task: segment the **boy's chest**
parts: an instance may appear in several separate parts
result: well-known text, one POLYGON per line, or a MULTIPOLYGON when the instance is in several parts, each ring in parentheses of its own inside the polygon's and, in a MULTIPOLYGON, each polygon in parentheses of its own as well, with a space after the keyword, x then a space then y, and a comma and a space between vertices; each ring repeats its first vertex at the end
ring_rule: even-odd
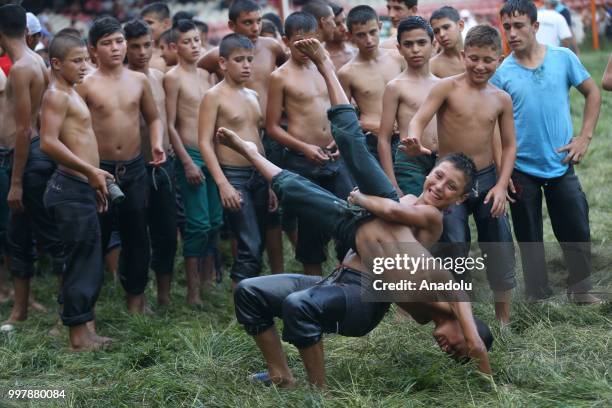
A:
POLYGON ((299 79, 298 76, 287 78, 286 96, 296 102, 308 102, 318 98, 328 98, 328 93, 324 81, 320 76, 309 75, 305 78, 299 79))
POLYGON ((110 114, 116 111, 130 112, 139 109, 142 89, 140 87, 98 83, 90 87, 87 97, 88 104, 91 110, 103 114, 110 114))

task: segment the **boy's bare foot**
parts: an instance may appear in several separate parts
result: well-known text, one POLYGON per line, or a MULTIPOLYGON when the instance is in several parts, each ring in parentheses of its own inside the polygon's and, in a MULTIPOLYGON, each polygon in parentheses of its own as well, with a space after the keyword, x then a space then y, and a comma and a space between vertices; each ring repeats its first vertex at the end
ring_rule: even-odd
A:
POLYGON ((217 131, 216 135, 219 142, 224 145, 234 150, 243 155, 246 155, 248 151, 257 151, 257 147, 254 143, 242 140, 236 133, 226 128, 220 127, 217 131))
POLYGON ((102 343, 96 342, 94 337, 85 324, 79 324, 81 325, 73 326, 69 327, 69 332, 70 350, 74 352, 81 352, 97 350, 102 347, 102 343))
POLYGON ((603 303, 602 299, 599 298, 589 293, 572 293, 568 294, 569 300, 574 303, 578 305, 595 305, 603 303))
POLYGON ((96 333, 91 333, 91 338, 96 342, 104 346, 106 346, 111 345, 114 341, 114 339, 109 337, 101 336, 96 333))
POLYGON ((13 325, 23 321, 27 320, 27 310, 24 310, 13 308, 9 317, 4 323, 9 324, 13 324, 13 325))
POLYGON ((56 322, 53 327, 49 330, 48 335, 54 337, 58 337, 61 335, 62 329, 62 323, 61 318, 58 318, 56 322))
POLYGON ((189 289, 188 287, 187 298, 187 303, 191 306, 197 306, 195 307, 203 306, 203 304, 199 291, 199 289, 189 289))
POLYGON ((320 65, 325 61, 327 57, 326 52, 321 44, 318 39, 312 38, 296 41, 294 44, 297 49, 301 52, 307 55, 316 65, 320 65))
POLYGON ((128 313, 133 314, 144 314, 145 310, 144 294, 139 295, 135 295, 127 294, 127 305, 128 313))

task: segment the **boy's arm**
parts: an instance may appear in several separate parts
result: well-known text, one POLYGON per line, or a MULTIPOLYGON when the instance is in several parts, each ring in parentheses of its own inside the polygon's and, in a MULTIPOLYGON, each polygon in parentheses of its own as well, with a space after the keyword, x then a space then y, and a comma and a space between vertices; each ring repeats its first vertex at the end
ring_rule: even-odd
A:
POLYGON ((602 88, 607 91, 612 91, 612 55, 611 55, 608 61, 602 80, 602 88))
POLYGON ((159 114, 153 95, 151 86, 147 78, 143 76, 143 92, 141 98, 140 108, 148 127, 153 161, 149 163, 154 166, 158 166, 165 162, 166 158, 165 152, 163 148, 163 144, 164 126, 159 114))
POLYGON ((210 173, 218 187, 223 207, 232 211, 239 211, 241 207, 241 203, 240 196, 233 186, 230 184, 222 170, 215 152, 214 140, 215 128, 218 112, 218 104, 217 97, 210 92, 206 92, 199 108, 198 142, 201 155, 210 173))
POLYGON ((305 143, 295 138, 281 127, 281 119, 284 103, 284 83, 281 76, 273 74, 270 79, 270 83, 268 93, 268 97, 266 117, 266 129, 269 135, 281 144, 294 151, 302 152, 310 161, 322 166, 329 158, 322 149, 318 146, 305 143))
POLYGON ((207 71, 212 74, 216 74, 219 79, 223 79, 223 73, 218 63, 219 57, 219 50, 217 46, 204 54, 198 62, 197 66, 207 71))
POLYGON ((430 229, 434 225, 441 223, 440 212, 432 206, 424 205, 417 206, 410 204, 404 204, 391 199, 375 196, 363 194, 359 190, 355 190, 350 193, 348 201, 353 204, 361 206, 376 216, 386 221, 403 224, 407 226, 430 229))
POLYGON ((276 57, 276 66, 279 67, 285 63, 288 59, 287 55, 284 51, 281 45, 276 41, 275 40, 273 44, 272 42, 273 51, 276 57))
MULTIPOLYGON (((501 146, 501 158, 497 183, 488 193, 483 203, 487 204, 492 198, 493 200, 491 211, 491 216, 496 217, 503 216, 506 212, 506 200, 509 182, 514 166, 516 155, 516 142, 513 115, 513 107, 511 97, 506 93, 501 90, 502 108, 498 120, 500 132, 501 146)), ((495 134, 492 135, 492 144, 495 143, 495 134)))
POLYGON ((399 104, 399 90, 390 82, 385 88, 383 96, 383 107, 380 126, 380 130, 378 136, 378 144, 377 148, 381 166, 400 197, 404 194, 399 187, 394 173, 391 146, 391 142, 394 124, 397 116, 397 112, 399 104))
POLYGON ((401 144, 400 149, 410 155, 432 154, 430 150, 423 147, 419 141, 425 128, 433 118, 436 113, 445 101, 454 84, 453 80, 442 80, 431 89, 427 97, 410 122, 406 133, 402 134, 407 129, 400 129, 400 134, 401 144))
POLYGON ((350 67, 345 66, 338 71, 337 77, 346 96, 349 101, 352 99, 351 84, 350 67))
POLYGON ((593 135, 594 130, 598 120, 601 104, 601 94, 595 82, 592 78, 588 78, 576 87, 585 98, 585 104, 583 114, 583 123, 579 135, 571 140, 570 143, 557 150, 559 152, 567 151, 568 153, 563 163, 579 164, 586 154, 593 135))
POLYGON ((49 90, 44 94, 41 110, 41 150, 57 163, 61 165, 76 171, 86 176, 91 187, 97 190, 99 199, 101 199, 102 209, 106 207, 106 198, 108 194, 106 183, 106 179, 113 180, 113 176, 109 173, 88 163, 77 156, 70 150, 59 140, 61 128, 67 113, 69 102, 67 95, 53 90, 49 90))
POLYGON ((198 185, 203 182, 204 176, 200 169, 196 166, 186 150, 176 129, 177 111, 180 84, 178 78, 166 73, 163 81, 164 89, 166 96, 166 108, 168 131, 170 142, 176 155, 179 159, 184 169, 186 178, 189 184, 198 185))
POLYGON ((27 69, 20 67, 16 67, 11 70, 9 74, 9 80, 13 89, 17 91, 14 94, 14 112, 16 124, 16 135, 13 159, 13 165, 11 177, 11 184, 7 200, 10 208, 16 212, 22 212, 24 208, 22 200, 23 194, 23 189, 22 178, 29 154, 29 150, 31 135, 31 98, 30 87, 31 77, 27 69))

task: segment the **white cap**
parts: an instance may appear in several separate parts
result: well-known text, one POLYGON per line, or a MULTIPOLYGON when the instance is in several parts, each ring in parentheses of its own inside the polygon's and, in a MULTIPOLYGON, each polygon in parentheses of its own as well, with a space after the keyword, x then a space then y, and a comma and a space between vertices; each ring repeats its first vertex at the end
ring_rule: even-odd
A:
POLYGON ((26 15, 27 19, 27 23, 28 35, 33 35, 41 32, 42 31, 42 27, 39 20, 33 13, 29 12, 26 15))
POLYGON ((470 18, 472 14, 471 13, 468 9, 462 9, 460 12, 460 17, 463 19, 470 18))

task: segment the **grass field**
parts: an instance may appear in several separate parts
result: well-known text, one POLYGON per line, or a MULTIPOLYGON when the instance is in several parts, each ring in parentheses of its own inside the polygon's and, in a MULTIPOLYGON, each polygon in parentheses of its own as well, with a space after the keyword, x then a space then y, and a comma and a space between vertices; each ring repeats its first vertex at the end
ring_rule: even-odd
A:
MULTIPOLYGON (((247 374, 266 368, 252 340, 235 322, 227 278, 222 285, 205 294, 206 304, 203 310, 195 311, 184 305, 185 285, 180 264, 172 293, 172 306, 150 317, 128 316, 124 309, 122 290, 108 278, 102 291, 96 312, 100 332, 118 340, 110 350, 91 353, 73 354, 67 350, 67 334, 54 338, 47 334, 56 321, 56 315, 35 313, 14 334, 0 336, 0 407, 23 406, 28 404, 2 399, 8 389, 64 389, 66 399, 30 401, 31 406, 104 407, 158 406, 163 407, 234 407, 347 406, 351 407, 464 406, 612 406, 612 306, 580 307, 554 300, 538 304, 514 302, 512 327, 502 331, 492 323, 496 341, 491 356, 495 384, 478 377, 472 365, 460 365, 449 359, 434 346, 430 326, 420 326, 408 321, 398 323, 391 312, 380 326, 364 338, 325 337, 329 391, 323 393, 309 389, 296 349, 286 344, 290 365, 300 382, 297 390, 289 391, 253 385, 246 381, 247 374)), ((612 93, 603 94, 602 115, 588 156, 578 170, 590 204, 591 229, 596 251, 595 268, 609 275, 612 231, 612 111, 612 93)), ((55 310, 56 278, 47 275, 36 279, 34 285, 36 296, 51 310, 55 310)), ((583 61, 598 83, 607 60, 607 53, 583 54, 583 61)), ((580 123, 583 101, 579 94, 572 92, 572 111, 577 127, 580 123)), ((474 304, 477 314, 488 322, 494 322, 491 304, 474 304)), ((549 260, 549 268, 561 269, 562 263, 557 255, 549 260)), ((0 305, 0 322, 8 316, 10 304, 0 305)), ((155 309, 154 291, 149 287, 149 301, 155 309)), ((298 265, 291 260, 288 271, 299 271, 298 265)), ((555 241, 546 225, 546 241, 555 241)))

